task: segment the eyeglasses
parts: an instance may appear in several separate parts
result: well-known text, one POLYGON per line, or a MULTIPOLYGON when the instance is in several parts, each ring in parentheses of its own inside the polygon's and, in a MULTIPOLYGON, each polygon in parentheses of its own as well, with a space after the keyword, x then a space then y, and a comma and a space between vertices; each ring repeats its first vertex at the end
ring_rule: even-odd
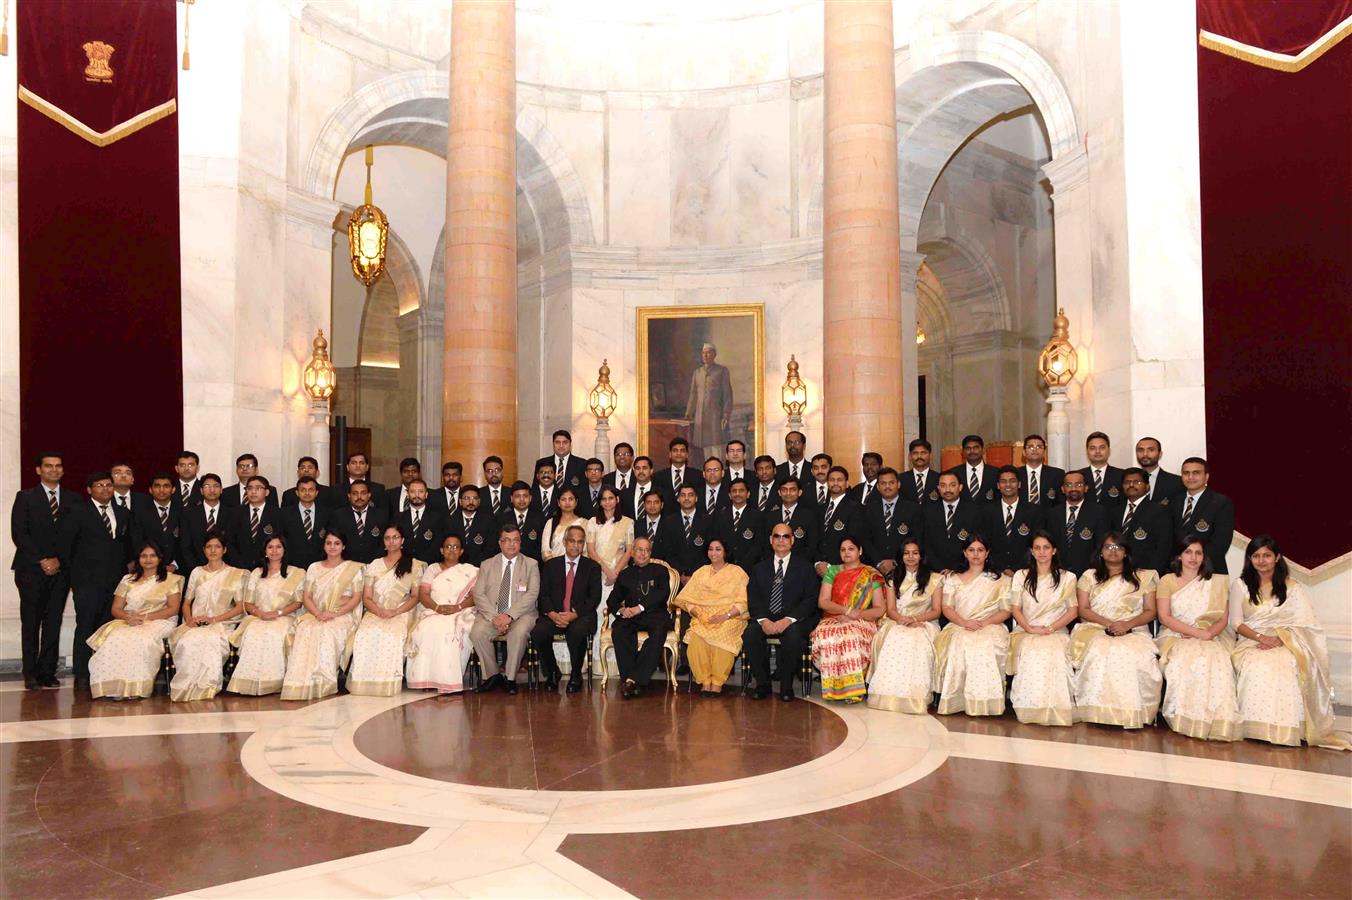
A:
POLYGON ((1102 549, 1106 552, 1107 551, 1121 551, 1125 549, 1122 545, 1116 544, 1105 544, 1102 549))

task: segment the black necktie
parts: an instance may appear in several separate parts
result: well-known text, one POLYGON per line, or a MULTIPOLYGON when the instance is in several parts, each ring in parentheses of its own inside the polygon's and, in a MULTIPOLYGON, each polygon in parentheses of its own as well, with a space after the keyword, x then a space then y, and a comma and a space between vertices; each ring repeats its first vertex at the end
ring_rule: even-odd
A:
POLYGON ((1067 539, 1071 539, 1073 536, 1076 518, 1078 513, 1078 506, 1068 508, 1066 527, 1066 531, 1067 539))
POLYGON ((183 503, 187 503, 190 497, 191 491, 191 484, 185 483, 181 485, 181 496, 183 503))
POLYGON ((159 517, 161 528, 164 529, 168 527, 169 508, 165 506, 158 506, 159 517))
POLYGON ((313 539, 313 519, 312 510, 307 508, 303 512, 303 525, 307 541, 313 539))
POLYGON ((884 509, 884 531, 888 531, 891 527, 895 503, 886 503, 884 509))
POLYGON ((684 517, 684 532, 687 542, 690 538, 692 529, 692 518, 689 514, 684 517))
POLYGON ((207 509, 206 527, 208 531, 212 530, 215 526, 216 514, 216 507, 212 507, 207 509))
POLYGON ((945 521, 945 530, 951 538, 951 529, 954 516, 955 506, 952 502, 947 505, 947 511, 945 521))
POLYGON ((415 508, 412 515, 412 528, 415 533, 419 527, 421 518, 421 509, 417 509, 415 508))
POLYGON ((780 617, 783 611, 784 575, 784 562, 781 558, 777 563, 777 567, 770 594, 769 609, 771 616, 776 619, 780 617))
POLYGON ((732 515, 732 523, 734 530, 738 525, 741 513, 741 510, 734 509, 732 515))
POLYGON ((1133 517, 1137 503, 1137 501, 1130 501, 1128 504, 1127 509, 1122 522, 1121 528, 1125 530, 1133 517))
POLYGON ((1030 472, 1029 497, 1030 502, 1036 504, 1039 500, 1039 495, 1038 476, 1036 471, 1030 472))
POLYGON ((251 539, 256 542, 258 536, 260 525, 260 512, 258 508, 253 508, 251 515, 251 539))
POLYGON ((103 519, 104 524, 112 538, 116 539, 116 529, 110 517, 107 505, 100 505, 100 513, 103 519))
POLYGON ((53 520, 57 520, 59 513, 59 503, 57 493, 54 489, 49 492, 50 503, 49 501, 50 512, 53 520))

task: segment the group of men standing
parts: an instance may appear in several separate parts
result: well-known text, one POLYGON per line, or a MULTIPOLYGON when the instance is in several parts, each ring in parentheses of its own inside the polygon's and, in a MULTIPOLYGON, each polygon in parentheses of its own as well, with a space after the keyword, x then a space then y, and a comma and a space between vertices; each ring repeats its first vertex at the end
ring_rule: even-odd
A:
MULTIPOLYGON (((720 538, 732 562, 747 570, 762 607, 770 595, 764 572, 797 582, 840 561, 839 544, 848 536, 861 542, 865 561, 890 574, 908 537, 919 541, 932 570, 961 570, 963 544, 976 533, 989 541, 993 567, 1006 572, 1024 565, 1033 533, 1045 529, 1056 541, 1061 567, 1079 573, 1089 566, 1103 534, 1116 531, 1127 542, 1137 566, 1164 569, 1173 555, 1175 540, 1190 532, 1204 537, 1214 570, 1223 572, 1235 520, 1229 499, 1209 489, 1207 462, 1192 456, 1175 476, 1159 467, 1163 447, 1151 436, 1135 443, 1136 465, 1125 469, 1110 464, 1110 439, 1097 431, 1086 440, 1087 466, 1068 472, 1045 464, 1046 442, 1039 434, 1024 438, 1024 465, 996 467, 986 463, 984 440, 975 434, 963 438, 963 463, 941 473, 931 467, 932 447, 925 439, 910 442, 908 468, 895 469, 874 452, 862 455, 858 482, 825 452, 806 459, 804 434, 789 432, 782 463, 765 454, 748 461, 746 445, 735 439, 696 467, 684 438, 671 440, 665 468, 621 442, 614 450, 613 467, 572 454, 571 434, 561 429, 552 435, 552 454, 536 461, 532 481, 504 482, 503 460, 491 455, 481 463, 482 484, 466 483, 461 462, 445 462, 437 485, 428 485, 417 459, 401 459, 399 485, 371 481, 365 453, 348 454, 342 486, 320 484, 318 461, 308 456, 298 460, 295 485, 281 493, 258 470, 258 459, 248 452, 236 458, 236 481, 228 485, 215 473, 200 473, 198 454, 180 452, 172 472, 155 473, 145 494, 132 491, 135 475, 125 462, 86 477, 84 498, 64 489, 61 455, 47 452, 35 461, 39 484, 16 494, 10 524, 17 551, 12 565, 21 600, 25 681, 29 687, 55 687, 59 630, 68 592, 73 594, 77 619, 73 663, 77 683, 88 678, 86 639, 108 618, 114 588, 140 547, 153 543, 166 563, 184 574, 205 563, 202 543, 211 532, 224 537, 230 566, 258 568, 268 540, 281 536, 289 565, 305 567, 322 558, 325 534, 341 533, 348 558, 365 563, 383 554, 382 529, 393 522, 405 536, 405 550, 425 562, 439 561, 442 539, 455 533, 463 546, 462 562, 478 565, 499 552, 499 533, 508 525, 520 532, 520 553, 539 561, 545 523, 557 513, 560 492, 571 490, 583 519, 597 515, 602 487, 613 488, 652 558, 667 562, 685 579, 706 562, 707 541, 720 538)), ((758 616, 746 642, 753 670, 768 666, 763 637, 780 636, 786 654, 801 646, 813 605, 794 616, 758 616)))

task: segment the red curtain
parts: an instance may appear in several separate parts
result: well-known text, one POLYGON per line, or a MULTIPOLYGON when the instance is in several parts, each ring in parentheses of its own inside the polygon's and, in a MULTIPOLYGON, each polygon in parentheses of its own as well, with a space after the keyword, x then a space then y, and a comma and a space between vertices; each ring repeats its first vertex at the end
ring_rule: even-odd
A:
POLYGON ((20 0, 14 12, 18 77, 18 150, 21 452, 26 473, 38 451, 62 453, 70 485, 82 484, 86 474, 122 459, 136 467, 138 487, 144 489, 154 468, 171 468, 183 438, 183 420, 178 179, 176 17, 174 0, 20 0))
MULTIPOLYGON (((1352 197, 1352 39, 1346 39, 1299 72, 1278 71, 1198 45, 1198 69, 1207 441, 1214 487, 1234 498, 1238 529, 1246 534, 1272 532, 1292 559, 1312 567, 1352 550, 1352 508, 1342 501, 1346 471, 1352 463, 1352 197)), ((1198 28, 1271 51, 1296 55, 1352 13, 1350 0, 1295 3, 1288 0, 1197 0, 1198 28)))

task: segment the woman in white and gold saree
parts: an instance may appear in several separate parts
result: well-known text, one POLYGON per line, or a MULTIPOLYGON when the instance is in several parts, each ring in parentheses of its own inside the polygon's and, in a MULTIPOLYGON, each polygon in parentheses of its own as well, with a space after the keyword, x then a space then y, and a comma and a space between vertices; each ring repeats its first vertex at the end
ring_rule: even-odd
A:
POLYGON ((1214 577, 1203 538, 1192 533, 1184 538, 1180 552, 1171 563, 1171 571, 1160 579, 1156 595, 1161 628, 1156 638, 1165 685, 1162 713, 1171 730, 1198 739, 1232 741, 1240 738, 1235 680, 1231 660, 1233 637, 1229 627, 1227 583, 1224 577, 1214 577))
POLYGON ((244 695, 260 696, 280 692, 286 671, 287 659, 296 623, 295 613, 301 606, 306 574, 305 568, 285 565, 285 542, 280 536, 274 536, 265 545, 263 566, 249 573, 243 596, 245 617, 229 638, 239 651, 239 657, 227 690, 244 695))
POLYGON ((416 623, 412 612, 418 601, 418 585, 426 564, 403 551, 404 538, 397 525, 387 525, 382 536, 386 554, 368 564, 363 571, 363 604, 366 609, 353 641, 352 664, 347 676, 346 687, 350 694, 392 697, 400 691, 410 632, 416 623))
MULTIPOLYGON (((619 573, 628 565, 634 536, 634 521, 621 514, 621 504, 619 492, 613 487, 606 485, 599 492, 596 515, 585 521, 587 556, 600 565, 602 570, 602 591, 601 608, 605 609, 619 573)), ((593 640, 595 659, 600 657, 600 636, 605 619, 603 615, 598 617, 598 626, 593 640)))
POLYGON ((546 521, 541 538, 541 564, 553 558, 565 555, 566 550, 564 545, 567 529, 573 525, 577 525, 586 529, 586 521, 576 514, 578 503, 577 490, 570 486, 557 486, 554 498, 555 510, 552 516, 546 521))
POLYGON ((937 621, 940 614, 942 577, 930 570, 923 559, 920 541, 907 538, 901 549, 899 564, 887 580, 884 592, 886 611, 872 648, 866 704, 871 708, 915 714, 926 714, 933 692, 934 670, 934 641, 940 631, 937 621))
POLYGON ((282 700, 306 700, 322 698, 337 693, 339 671, 346 666, 351 656, 351 641, 362 613, 362 564, 343 559, 345 544, 341 535, 331 530, 324 539, 325 560, 311 564, 306 573, 303 595, 304 612, 297 621, 281 693, 282 700))
POLYGON ((1073 722, 1074 706, 1071 668, 1066 653, 1069 642, 1068 626, 1077 616, 1076 576, 1060 568, 1052 534, 1040 530, 1034 533, 1030 548, 1031 561, 1028 568, 1015 573, 1010 584, 1009 605, 1016 624, 1010 638, 1007 674, 1012 676, 1010 702, 1020 723, 1069 727, 1073 722))
POLYGON ((1153 570, 1134 568, 1126 542, 1116 532, 1109 532, 1102 540, 1093 566, 1082 574, 1077 589, 1080 622, 1073 629, 1068 653, 1074 673, 1075 720, 1138 729, 1154 721, 1158 711, 1162 679, 1148 625, 1155 619, 1155 595, 1157 576, 1153 570))
POLYGON ((426 567, 418 589, 422 612, 410 638, 406 674, 408 687, 412 689, 433 689, 441 693, 456 693, 464 690, 463 676, 473 649, 468 637, 475 616, 472 590, 479 574, 476 566, 459 562, 463 548, 459 535, 449 534, 441 542, 442 561, 426 567))
POLYGON ((170 701, 186 702, 213 698, 222 688, 224 664, 229 655, 230 637, 242 612, 241 597, 248 572, 224 564, 225 547, 223 539, 213 531, 204 540, 203 553, 207 563, 194 569, 188 579, 182 607, 183 623, 171 634, 170 643, 176 672, 170 684, 170 701))
POLYGON ((124 576, 115 589, 111 613, 113 619, 98 629, 86 642, 95 652, 89 662, 90 687, 93 698, 133 699, 151 696, 163 654, 163 642, 173 631, 183 588, 183 576, 167 573, 167 566, 154 543, 146 542, 138 552, 135 573, 124 576))
POLYGON ((1005 704, 1005 668, 1009 645, 1009 632, 1004 624, 1010 614, 1005 603, 1010 581, 998 573, 984 571, 989 549, 984 538, 974 533, 965 541, 963 551, 967 564, 967 570, 946 576, 943 585, 942 611, 948 622, 935 641, 935 690, 939 695, 937 712, 944 715, 960 712, 978 716, 1003 714, 1005 704))
POLYGON ((1246 547, 1244 568, 1230 595, 1230 621, 1239 634, 1232 657, 1238 680, 1240 731, 1242 737, 1297 747, 1303 741, 1310 745, 1347 751, 1349 742, 1345 734, 1335 732, 1326 640, 1303 586, 1290 580, 1289 568, 1274 537, 1259 534, 1246 547))

